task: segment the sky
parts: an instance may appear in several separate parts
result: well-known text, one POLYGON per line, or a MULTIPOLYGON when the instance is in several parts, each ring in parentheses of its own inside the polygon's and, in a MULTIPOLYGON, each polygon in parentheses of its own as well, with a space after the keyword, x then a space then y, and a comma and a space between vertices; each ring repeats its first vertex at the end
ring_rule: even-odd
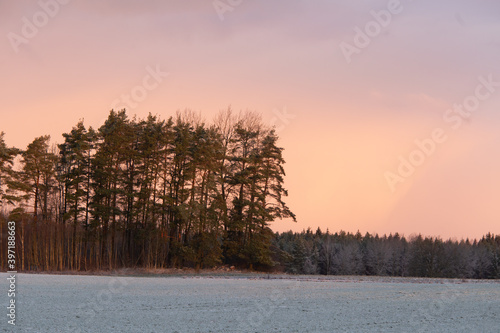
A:
POLYGON ((254 110, 261 113, 265 122, 277 128, 284 151, 288 204, 297 217, 297 223, 287 220, 272 223, 274 231, 313 229, 385 234, 398 232, 407 236, 418 234, 446 238, 478 238, 488 232, 500 234, 500 64, 500 2, 491 0, 442 0, 339 1, 329 0, 169 0, 118 0, 100 1, 66 0, 14 1, 0 0, 0 97, 0 128, 8 145, 23 148, 37 136, 50 134, 56 144, 81 118, 89 126, 100 127, 111 109, 126 107, 128 114, 143 117, 150 113, 166 118, 185 108, 197 111, 209 122, 218 111, 231 106, 233 110, 254 110))

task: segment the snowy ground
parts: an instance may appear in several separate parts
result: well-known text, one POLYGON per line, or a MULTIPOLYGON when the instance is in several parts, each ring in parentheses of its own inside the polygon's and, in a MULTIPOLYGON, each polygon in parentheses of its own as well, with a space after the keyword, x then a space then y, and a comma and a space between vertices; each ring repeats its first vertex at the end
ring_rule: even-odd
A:
MULTIPOLYGON (((0 332, 227 332, 500 332, 500 282, 459 281, 412 279, 336 277, 332 279, 301 277, 297 279, 264 279, 253 277, 143 277, 44 275, 17 274, 17 317, 15 328, 7 324, 7 307, 2 305, 0 332)), ((0 286, 1 304, 8 305, 6 275, 2 273, 0 286)))

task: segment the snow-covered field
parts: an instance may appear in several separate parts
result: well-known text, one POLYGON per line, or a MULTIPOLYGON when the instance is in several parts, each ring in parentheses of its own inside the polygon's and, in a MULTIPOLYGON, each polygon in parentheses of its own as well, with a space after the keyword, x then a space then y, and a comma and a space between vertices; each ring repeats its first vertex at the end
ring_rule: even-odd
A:
MULTIPOLYGON (((11 332, 235 332, 500 332, 500 282, 458 281, 412 279, 334 277, 330 279, 303 277, 288 279, 263 279, 256 277, 144 277, 43 275, 17 274, 16 327, 7 324, 7 310, 4 306, 0 331, 11 332)), ((7 274, 1 273, 1 294, 2 304, 7 305, 7 274)))

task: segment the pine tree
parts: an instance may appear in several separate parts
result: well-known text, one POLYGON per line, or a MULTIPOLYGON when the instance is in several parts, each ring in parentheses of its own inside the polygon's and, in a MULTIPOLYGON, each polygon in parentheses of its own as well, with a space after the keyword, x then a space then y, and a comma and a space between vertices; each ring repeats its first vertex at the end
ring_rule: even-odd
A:
MULTIPOLYGON (((41 249, 44 245, 43 243, 39 246, 39 238, 43 239, 43 235, 39 235, 40 229, 38 224, 39 220, 39 213, 41 212, 41 220, 45 222, 49 220, 49 208, 49 197, 54 194, 56 187, 56 173, 57 155, 52 152, 49 145, 50 136, 36 137, 21 154, 21 170, 12 173, 12 178, 8 184, 10 193, 10 199, 19 203, 18 210, 14 210, 16 215, 23 216, 25 211, 25 207, 32 207, 33 224, 29 226, 30 236, 27 246, 28 262, 37 270, 42 263, 41 249)), ((21 243, 24 256, 24 237, 21 243)), ((45 266, 41 267, 47 268, 48 263, 45 259, 45 266)), ((24 258, 22 255, 22 261, 24 264, 24 258)))
POLYGON ((254 113, 247 113, 236 123, 231 154, 230 183, 235 189, 233 194, 229 228, 227 228, 226 255, 236 261, 241 260, 253 266, 268 267, 273 265, 269 248, 273 234, 269 227, 269 223, 275 219, 290 217, 295 220, 295 216, 281 199, 288 194, 283 187, 284 175, 282 149, 276 146, 278 138, 273 130, 265 127, 262 123, 261 117, 254 113))
POLYGON ((134 184, 133 144, 136 139, 134 129, 127 116, 125 110, 117 112, 112 110, 104 124, 98 130, 97 150, 93 159, 93 195, 91 199, 92 214, 94 218, 93 225, 103 230, 100 239, 100 262, 112 269, 115 263, 115 250, 116 232, 118 227, 118 223, 123 220, 123 216, 130 214, 131 205, 127 204, 129 196, 127 196, 127 185, 134 184))
POLYGON ((60 156, 59 165, 59 177, 62 181, 64 187, 62 217, 63 224, 68 219, 72 219, 72 253, 70 266, 78 268, 77 259, 77 230, 79 225, 85 226, 85 244, 87 244, 89 227, 89 210, 91 191, 91 162, 96 138, 96 134, 91 127, 88 131, 84 126, 83 121, 79 121, 70 133, 64 133, 63 136, 65 140, 63 144, 59 145, 60 156))
POLYGON ((48 200, 50 192, 54 190, 56 177, 56 164, 58 159, 56 155, 50 151, 50 136, 46 135, 47 136, 37 137, 33 142, 29 144, 26 150, 21 153, 22 158, 21 162, 22 166, 22 170, 16 174, 16 183, 12 186, 24 193, 23 199, 29 202, 33 202, 33 211, 34 221, 36 224, 40 210, 42 214, 42 220, 46 220, 48 216, 48 200))

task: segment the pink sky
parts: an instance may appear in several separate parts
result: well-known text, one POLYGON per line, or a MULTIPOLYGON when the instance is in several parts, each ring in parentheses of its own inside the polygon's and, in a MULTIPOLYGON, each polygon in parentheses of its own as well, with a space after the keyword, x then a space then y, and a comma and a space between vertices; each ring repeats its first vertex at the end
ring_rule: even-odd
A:
POLYGON ((261 112, 266 122, 277 124, 285 152, 289 206, 297 214, 298 222, 276 221, 273 230, 301 230, 307 227, 357 232, 439 235, 445 238, 479 237, 487 232, 500 233, 500 85, 482 99, 470 117, 455 130, 443 117, 449 109, 474 95, 482 77, 500 83, 500 3, 493 1, 400 1, 397 12, 370 38, 369 45, 362 47, 347 62, 340 45, 355 45, 355 28, 375 27, 373 14, 388 10, 390 1, 304 1, 300 0, 244 1, 223 13, 217 13, 212 1, 150 0, 70 1, 40 0, 54 11, 49 16, 37 1, 0 1, 1 40, 0 45, 1 92, 0 131, 5 131, 7 144, 23 148, 37 136, 50 133, 54 142, 61 142, 61 135, 83 118, 87 125, 99 127, 118 98, 137 89, 152 68, 167 73, 128 114, 143 117, 150 112, 166 118, 185 108, 199 111, 209 121, 218 110, 231 106, 237 110, 251 109, 261 112), (415 141, 429 139, 435 128, 441 128, 446 137, 411 175, 391 189, 385 177, 387 172, 398 173, 399 157, 408 158, 417 148, 415 141), (35 33, 25 36, 27 22, 40 24, 35 33), (291 118, 276 117, 286 112, 291 118))

